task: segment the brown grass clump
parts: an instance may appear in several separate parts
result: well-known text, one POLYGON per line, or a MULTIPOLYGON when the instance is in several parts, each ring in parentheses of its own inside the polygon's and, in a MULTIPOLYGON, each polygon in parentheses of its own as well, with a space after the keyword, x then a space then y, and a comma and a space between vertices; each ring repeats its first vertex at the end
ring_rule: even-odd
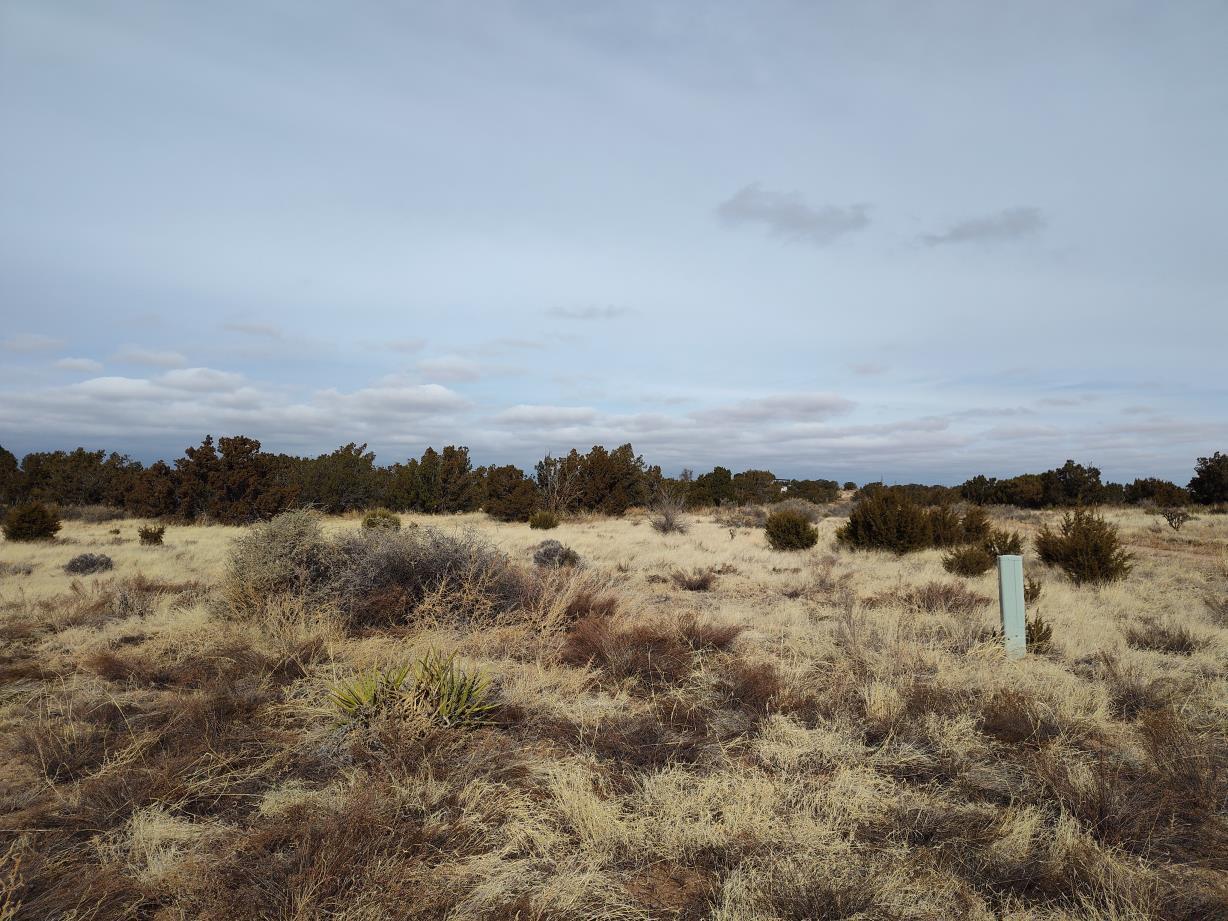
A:
POLYGON ((1150 620, 1140 625, 1129 627, 1125 632, 1127 643, 1134 648, 1188 656, 1209 646, 1209 640, 1199 636, 1183 624, 1173 624, 1150 620))
POLYGON ((711 570, 696 569, 689 572, 677 571, 673 572, 670 577, 674 584, 680 588, 688 591, 705 592, 709 591, 715 583, 717 578, 716 573, 711 570))
POLYGON ((931 581, 918 586, 911 586, 874 596, 867 602, 872 606, 896 604, 921 613, 947 613, 970 615, 981 611, 994 601, 990 597, 971 591, 959 582, 931 581))

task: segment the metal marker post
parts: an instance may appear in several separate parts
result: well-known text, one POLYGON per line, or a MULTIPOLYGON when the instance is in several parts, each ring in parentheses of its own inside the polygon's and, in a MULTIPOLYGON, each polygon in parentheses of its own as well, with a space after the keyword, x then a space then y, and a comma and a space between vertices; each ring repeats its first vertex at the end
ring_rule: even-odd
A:
POLYGON ((997 557, 1002 630, 1006 654, 1010 658, 1022 657, 1026 651, 1026 629, 1022 557, 1018 555, 1002 555, 997 557))

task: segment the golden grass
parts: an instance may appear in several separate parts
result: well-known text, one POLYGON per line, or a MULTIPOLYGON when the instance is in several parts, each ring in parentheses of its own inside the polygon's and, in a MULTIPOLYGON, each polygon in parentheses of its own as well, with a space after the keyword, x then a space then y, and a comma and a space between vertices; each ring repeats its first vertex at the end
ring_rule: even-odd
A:
MULTIPOLYGON (((271 597, 257 619, 233 617, 220 599, 236 528, 169 526, 163 547, 140 547, 135 522, 67 523, 55 544, 0 546, 0 769, 0 918, 553 919, 576 918, 1201 919, 1228 915, 1228 620, 1228 517, 1204 516, 1175 533, 1140 511, 1108 511, 1137 560, 1129 580, 1102 588, 1076 587, 1027 556, 1025 567, 1045 583, 1036 607, 1055 628, 1051 651, 1008 662, 997 645, 994 573, 963 580, 944 572, 938 549, 901 557, 836 549, 834 517, 818 522, 819 545, 802 553, 771 552, 762 533, 694 513, 685 534, 655 532, 645 514, 566 521, 548 534, 478 516, 401 516, 406 525, 475 531, 527 570, 544 535, 578 550, 585 568, 551 574, 527 612, 470 630, 456 608, 477 603, 480 585, 433 593, 412 623, 347 629, 342 610, 271 597), (493 726, 448 730, 400 712, 357 725, 341 725, 325 700, 330 683, 364 669, 407 663, 433 648, 490 677, 500 708, 493 726), (113 571, 74 580, 62 565, 84 551, 111 555, 113 571), (716 573, 704 592, 676 574, 716 573)), ((993 522, 1032 537, 1052 513, 1012 513, 993 522)), ((326 520, 327 533, 359 527, 353 517, 326 520)))

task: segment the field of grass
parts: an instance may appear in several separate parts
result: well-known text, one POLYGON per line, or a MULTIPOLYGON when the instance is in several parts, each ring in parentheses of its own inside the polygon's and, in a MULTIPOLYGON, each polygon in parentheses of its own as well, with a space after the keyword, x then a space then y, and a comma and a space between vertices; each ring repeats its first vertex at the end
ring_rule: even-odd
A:
MULTIPOLYGON (((666 919, 1208 919, 1228 916, 1228 516, 1207 515, 1174 532, 1141 511, 1108 511, 1136 560, 1129 579, 1106 587, 1077 587, 1025 554, 1026 571, 1044 582, 1036 610, 1054 627, 1051 648, 1012 662, 1000 653, 994 573, 966 580, 944 573, 939 550, 900 557, 835 548, 836 517, 821 520, 818 547, 795 554, 769 551, 762 531, 694 513, 685 534, 658 534, 644 514, 568 521, 548 532, 474 516, 405 517, 402 533, 349 548, 347 576, 325 588, 262 581, 282 547, 276 533, 210 526, 169 526, 163 547, 139 546, 134 521, 67 523, 54 544, 0 544, 0 919, 666 919), (430 651, 455 655, 460 669, 490 679, 488 720, 454 726, 402 700, 346 716, 329 695, 355 678, 412 664, 430 651), (467 562, 426 585, 419 563, 390 564, 401 538, 432 548, 432 528, 460 538, 437 546, 467 562), (533 567, 533 548, 548 537, 576 549, 584 567, 544 572, 533 567), (61 567, 79 552, 108 553, 113 571, 73 578, 61 567), (370 574, 401 565, 399 582, 370 574)), ((995 524, 1032 536, 1054 513, 996 513, 995 524)), ((356 538, 358 518, 324 520, 327 548, 356 538)))

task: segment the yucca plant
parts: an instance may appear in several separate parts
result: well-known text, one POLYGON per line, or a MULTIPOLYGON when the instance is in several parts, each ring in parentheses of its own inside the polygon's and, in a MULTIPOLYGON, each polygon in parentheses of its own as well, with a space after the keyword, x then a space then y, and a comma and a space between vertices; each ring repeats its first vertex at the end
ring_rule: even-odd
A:
POLYGON ((364 721, 377 713, 392 706, 403 697, 405 685, 410 672, 410 666, 400 666, 387 670, 372 669, 358 674, 351 679, 333 684, 328 690, 328 701, 346 721, 364 721))
POLYGON ((413 665, 414 682, 407 698, 419 712, 445 727, 470 726, 488 722, 497 705, 490 698, 490 684, 488 679, 479 673, 468 674, 456 664, 454 654, 446 656, 432 650, 413 665))

